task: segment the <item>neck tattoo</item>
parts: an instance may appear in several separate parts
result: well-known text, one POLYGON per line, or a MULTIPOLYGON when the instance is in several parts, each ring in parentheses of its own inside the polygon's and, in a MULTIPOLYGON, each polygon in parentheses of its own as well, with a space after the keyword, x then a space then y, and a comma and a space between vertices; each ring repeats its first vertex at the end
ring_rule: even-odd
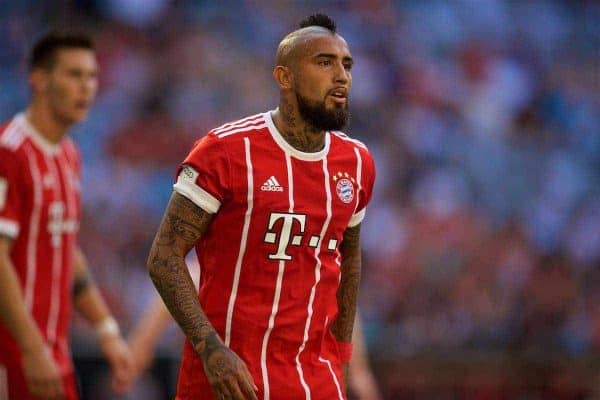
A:
POLYGON ((325 137, 324 133, 315 131, 311 129, 305 123, 303 127, 299 127, 298 120, 294 108, 288 101, 284 99, 279 109, 284 125, 280 131, 281 134, 286 141, 288 143, 297 150, 304 152, 317 152, 323 149, 325 142, 325 137))

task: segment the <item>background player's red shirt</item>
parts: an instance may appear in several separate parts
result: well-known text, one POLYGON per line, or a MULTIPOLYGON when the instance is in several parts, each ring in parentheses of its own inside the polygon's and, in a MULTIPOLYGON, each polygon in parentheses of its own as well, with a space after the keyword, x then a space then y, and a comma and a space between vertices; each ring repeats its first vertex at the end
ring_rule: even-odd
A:
MULTIPOLYGON (((57 144, 50 143, 31 126, 23 114, 19 114, 8 123, 0 127, 0 233, 14 239, 10 256, 18 275, 27 306, 51 349, 63 375, 69 375, 72 371, 68 341, 68 334, 71 312, 72 263, 80 217, 80 158, 77 148, 70 139, 65 138, 57 144)), ((13 368, 20 367, 21 355, 18 346, 6 327, 0 321, 0 364, 13 368)))
MULTIPOLYGON (((205 312, 221 337, 247 364, 259 389, 261 399, 344 399, 340 360, 335 339, 329 329, 337 314, 336 294, 339 284, 341 258, 339 248, 345 229, 361 222, 371 196, 375 175, 374 163, 365 145, 339 132, 327 132, 324 150, 316 153, 303 153, 290 146, 278 132, 269 112, 224 125, 198 141, 179 169, 175 190, 215 216, 196 248, 202 271, 198 296, 205 312)), ((186 341, 178 386, 177 399, 213 398, 204 373, 201 360, 186 341)))

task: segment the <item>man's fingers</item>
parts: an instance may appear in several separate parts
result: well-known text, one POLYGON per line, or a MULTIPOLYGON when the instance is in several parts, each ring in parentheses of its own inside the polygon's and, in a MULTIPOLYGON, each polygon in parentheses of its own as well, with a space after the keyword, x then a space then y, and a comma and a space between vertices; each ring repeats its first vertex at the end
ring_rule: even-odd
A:
POLYGON ((251 387, 255 392, 258 391, 258 388, 255 383, 252 375, 248 369, 245 363, 243 365, 243 371, 246 377, 247 377, 247 381, 250 383, 251 387))
POLYGON ((213 387, 213 389, 215 393, 215 399, 218 400, 228 400, 232 399, 231 394, 226 384, 223 380, 219 380, 213 387))
POLYGON ((242 374, 239 380, 241 388, 246 395, 248 399, 253 400, 257 400, 256 393, 257 389, 250 374, 246 370, 246 372, 242 374))
POLYGON ((227 388, 228 388, 232 396, 231 398, 234 400, 244 400, 246 399, 244 395, 243 395, 238 383, 238 379, 235 376, 231 375, 226 381, 227 388))
POLYGON ((45 386, 47 391, 53 395, 52 399, 60 400, 64 399, 64 391, 63 389, 61 380, 51 380, 47 382, 46 382, 45 386))
POLYGON ((30 390, 35 397, 41 399, 55 400, 59 400, 64 398, 64 391, 62 385, 62 381, 54 379, 35 379, 31 381, 30 390))

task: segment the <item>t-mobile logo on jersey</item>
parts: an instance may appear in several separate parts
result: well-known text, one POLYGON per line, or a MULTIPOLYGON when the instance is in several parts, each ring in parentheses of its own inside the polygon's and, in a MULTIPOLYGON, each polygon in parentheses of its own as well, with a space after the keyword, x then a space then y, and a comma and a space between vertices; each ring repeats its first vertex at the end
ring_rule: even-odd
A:
MULTIPOLYGON (((269 259, 278 260, 290 260, 293 258, 285 252, 290 242, 290 238, 294 221, 299 225, 299 232, 303 235, 305 229, 306 215, 289 213, 271 213, 269 220, 268 229, 264 239, 266 243, 274 244, 277 240, 277 233, 272 231, 276 222, 281 219, 283 220, 279 234, 278 244, 276 253, 269 254, 269 259)), ((291 245, 298 246, 300 245, 302 239, 302 235, 295 235, 291 239, 291 245)))
MULTIPOLYGON (((286 251, 289 245, 300 246, 304 235, 306 220, 306 215, 289 213, 270 213, 268 228, 264 238, 265 243, 275 244, 277 241, 277 252, 269 254, 269 259, 276 260, 291 260, 292 258, 286 251), (278 220, 283 220, 279 234, 272 230, 278 220), (292 229, 295 224, 299 226, 299 234, 292 235, 292 229)), ((308 246, 312 248, 316 248, 320 245, 321 239, 319 235, 312 235, 308 242, 308 246)), ((331 238, 327 243, 327 250, 332 251, 336 250, 338 242, 337 238, 331 238)))
POLYGON ((48 211, 48 221, 47 230, 51 237, 51 241, 52 247, 58 247, 62 244, 62 239, 61 235, 63 231, 64 219, 64 215, 65 207, 63 203, 59 201, 55 201, 50 204, 48 211))

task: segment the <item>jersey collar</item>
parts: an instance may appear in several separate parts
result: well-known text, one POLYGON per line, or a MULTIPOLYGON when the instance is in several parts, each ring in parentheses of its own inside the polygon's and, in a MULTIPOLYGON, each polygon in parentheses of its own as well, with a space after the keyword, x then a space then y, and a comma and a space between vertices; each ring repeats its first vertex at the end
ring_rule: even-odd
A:
POLYGON ((322 150, 318 152, 303 152, 290 145, 283 137, 274 124, 271 114, 274 110, 265 113, 264 116, 269 131, 274 140, 284 152, 298 159, 306 161, 316 161, 324 159, 329 151, 330 143, 330 132, 325 132, 325 144, 322 150))

